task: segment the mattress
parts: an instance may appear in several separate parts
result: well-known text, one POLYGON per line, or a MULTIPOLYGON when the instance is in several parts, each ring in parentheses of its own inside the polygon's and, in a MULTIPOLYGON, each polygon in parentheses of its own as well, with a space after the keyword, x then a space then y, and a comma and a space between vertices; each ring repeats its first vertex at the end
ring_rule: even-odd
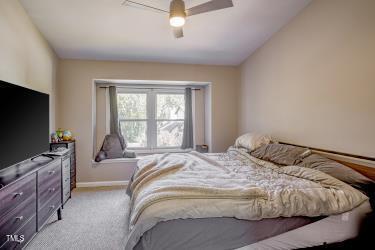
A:
MULTIPOLYGON (((145 249, 242 249, 290 249, 314 246, 341 241, 355 237, 358 233, 360 222, 371 209, 369 202, 366 202, 349 212, 343 214, 330 216, 325 218, 319 217, 312 218, 306 217, 299 217, 263 219, 257 221, 245 220, 241 220, 233 218, 211 218, 177 219, 160 222, 149 230, 145 232, 134 249, 140 250, 145 249)), ((212 159, 227 167, 247 166, 246 162, 241 159, 234 160, 226 154, 206 154, 212 159)), ((128 188, 127 193, 131 196, 131 192, 128 188)))

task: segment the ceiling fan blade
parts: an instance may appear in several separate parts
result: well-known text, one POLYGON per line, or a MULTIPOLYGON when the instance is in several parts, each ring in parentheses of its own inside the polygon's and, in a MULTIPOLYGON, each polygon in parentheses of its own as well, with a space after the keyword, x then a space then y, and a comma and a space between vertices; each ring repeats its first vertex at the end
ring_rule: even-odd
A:
POLYGON ((214 11, 226 8, 233 7, 233 1, 231 0, 212 0, 210 1, 200 5, 198 5, 186 10, 187 17, 188 16, 190 16, 208 12, 214 11))
POLYGON ((182 38, 184 36, 183 33, 183 28, 181 27, 175 27, 177 28, 173 28, 173 33, 175 38, 182 38))
POLYGON ((128 5, 132 6, 132 5, 143 8, 147 8, 153 10, 154 10, 161 12, 168 13, 170 12, 153 6, 148 5, 134 1, 130 0, 124 0, 121 5, 128 5))

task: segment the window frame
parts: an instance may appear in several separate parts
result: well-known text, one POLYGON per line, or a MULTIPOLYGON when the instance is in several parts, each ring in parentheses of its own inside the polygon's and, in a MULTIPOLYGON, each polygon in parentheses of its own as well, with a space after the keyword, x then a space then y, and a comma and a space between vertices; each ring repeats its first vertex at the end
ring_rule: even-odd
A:
POLYGON ((156 151, 165 152, 179 150, 181 149, 181 146, 159 147, 157 145, 157 121, 180 121, 184 122, 186 118, 180 119, 157 119, 157 94, 175 94, 184 95, 184 89, 154 88, 131 88, 125 87, 123 88, 118 88, 117 94, 146 94, 146 119, 119 119, 119 126, 121 129, 121 122, 132 121, 145 121, 147 125, 146 124, 146 129, 147 147, 127 147, 130 149, 142 153, 154 152, 156 151))
POLYGON ((149 130, 149 126, 148 128, 149 120, 149 107, 148 94, 149 90, 147 89, 140 89, 132 88, 134 89, 126 88, 118 88, 117 91, 117 95, 122 94, 146 94, 146 118, 144 119, 133 119, 135 118, 129 119, 118 119, 119 124, 118 125, 120 129, 120 133, 122 133, 121 126, 121 122, 137 122, 135 121, 143 122, 141 121, 146 122, 146 147, 127 147, 130 149, 138 150, 136 149, 145 150, 150 150, 149 145, 149 136, 148 138, 149 130))
MULTIPOLYGON (((155 149, 174 149, 181 148, 181 144, 180 146, 158 147, 157 144, 157 122, 164 121, 180 121, 184 122, 185 120, 185 118, 181 119, 158 119, 157 116, 157 95, 160 94, 176 94, 185 96, 184 95, 184 90, 174 89, 159 89, 155 91, 154 92, 154 97, 155 99, 154 106, 155 117, 154 115, 155 127, 155 149)), ((184 108, 184 115, 185 113, 185 107, 184 108)), ((184 104, 185 105, 185 101, 184 104)))

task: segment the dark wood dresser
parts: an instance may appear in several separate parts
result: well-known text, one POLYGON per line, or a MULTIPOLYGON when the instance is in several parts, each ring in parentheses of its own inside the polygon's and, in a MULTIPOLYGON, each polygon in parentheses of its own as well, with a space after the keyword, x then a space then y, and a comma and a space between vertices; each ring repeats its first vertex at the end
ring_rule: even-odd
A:
POLYGON ((45 224, 52 215, 57 212, 59 221, 61 218, 62 194, 61 196, 62 177, 62 161, 61 157, 50 158, 41 156, 34 160, 28 160, 0 172, 0 249, 22 249, 45 224))
POLYGON ((62 142, 52 143, 50 145, 50 151, 53 151, 61 147, 66 148, 69 150, 66 155, 70 158, 70 190, 73 190, 76 186, 76 148, 75 141, 60 141, 62 142))

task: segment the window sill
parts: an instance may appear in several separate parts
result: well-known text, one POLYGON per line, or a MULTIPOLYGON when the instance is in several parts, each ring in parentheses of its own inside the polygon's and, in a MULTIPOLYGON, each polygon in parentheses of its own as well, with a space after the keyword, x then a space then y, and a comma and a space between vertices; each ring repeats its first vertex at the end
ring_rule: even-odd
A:
POLYGON ((95 162, 97 161, 92 160, 92 166, 96 167, 102 165, 109 164, 126 163, 123 165, 133 165, 135 164, 144 156, 155 154, 170 153, 184 153, 189 152, 193 149, 159 149, 157 150, 133 150, 137 155, 139 157, 133 158, 123 158, 107 159, 100 162, 95 162))
POLYGON ((169 149, 165 148, 167 149, 157 149, 151 150, 129 149, 130 151, 134 151, 137 155, 138 156, 144 156, 154 154, 172 153, 185 153, 189 152, 194 149, 183 149, 175 148, 169 149))
POLYGON ((110 164, 123 163, 136 164, 140 158, 141 157, 136 157, 138 158, 122 158, 110 159, 102 160, 101 162, 97 162, 93 160, 92 161, 92 166, 99 166, 105 164, 110 164))

